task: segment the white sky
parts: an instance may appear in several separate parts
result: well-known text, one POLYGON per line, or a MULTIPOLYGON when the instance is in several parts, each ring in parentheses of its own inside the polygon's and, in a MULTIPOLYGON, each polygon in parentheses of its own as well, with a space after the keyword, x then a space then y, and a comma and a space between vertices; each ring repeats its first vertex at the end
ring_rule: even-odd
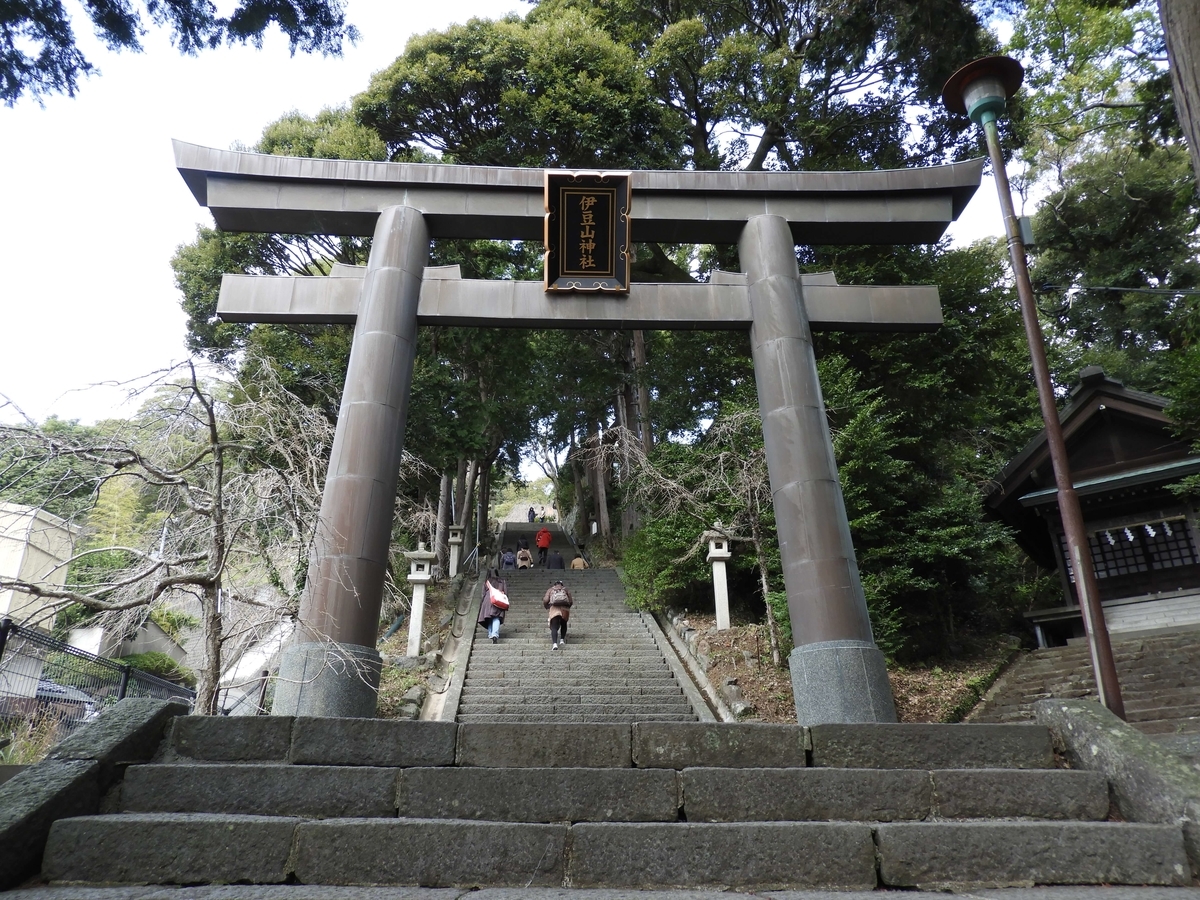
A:
MULTIPOLYGON (((172 165, 171 138, 224 149, 234 142, 255 143, 265 125, 293 108, 307 114, 345 103, 401 52, 409 36, 477 16, 493 18, 530 8, 519 0, 439 0, 435 4, 384 0, 348 0, 348 17, 363 35, 340 59, 288 54, 286 40, 272 33, 261 51, 248 47, 227 48, 182 58, 161 30, 151 29, 145 38, 146 52, 113 54, 100 47, 77 17, 76 30, 82 49, 102 73, 83 82, 76 98, 51 97, 42 108, 26 98, 14 108, 0 107, 0 243, 9 262, 0 286, 0 390, 37 421, 54 414, 87 422, 121 413, 121 390, 87 386, 132 379, 185 358, 183 317, 169 262, 177 246, 193 240, 197 224, 212 225, 207 211, 199 207, 172 165)), ((1003 230, 991 180, 984 183, 951 235, 961 243, 1003 230)))

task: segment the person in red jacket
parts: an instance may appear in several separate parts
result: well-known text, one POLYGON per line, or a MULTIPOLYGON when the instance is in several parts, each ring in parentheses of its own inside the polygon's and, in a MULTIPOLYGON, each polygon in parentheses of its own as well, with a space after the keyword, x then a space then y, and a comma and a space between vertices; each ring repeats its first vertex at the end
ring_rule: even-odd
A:
POLYGON ((538 548, 538 566, 545 566, 547 559, 547 552, 550 546, 552 539, 552 535, 548 528, 543 526, 537 533, 535 537, 535 542, 538 548))

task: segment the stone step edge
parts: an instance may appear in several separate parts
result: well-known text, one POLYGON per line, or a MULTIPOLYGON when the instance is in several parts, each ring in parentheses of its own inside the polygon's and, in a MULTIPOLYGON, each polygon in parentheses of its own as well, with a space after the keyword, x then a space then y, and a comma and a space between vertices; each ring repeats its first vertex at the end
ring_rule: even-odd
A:
POLYGON ((684 886, 791 887, 892 887, 977 886, 1014 883, 1186 885, 1190 880, 1180 826, 1120 823, 960 822, 952 823, 601 823, 546 825, 422 819, 331 819, 314 821, 251 816, 130 814, 61 819, 50 828, 42 876, 53 883, 281 883, 291 879, 309 884, 373 883, 448 886, 465 884, 627 888, 684 886), (1036 847, 1055 846, 1055 854, 1027 863, 1036 847), (663 879, 664 873, 689 875, 685 884, 663 879), (447 872, 448 860, 459 867, 447 872))

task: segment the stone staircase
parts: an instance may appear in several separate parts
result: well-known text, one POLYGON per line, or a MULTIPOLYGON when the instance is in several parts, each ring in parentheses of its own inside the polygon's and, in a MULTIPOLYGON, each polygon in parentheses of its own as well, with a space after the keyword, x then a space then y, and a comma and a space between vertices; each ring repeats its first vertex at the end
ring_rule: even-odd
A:
POLYGON ((508 579, 510 604, 498 643, 492 644, 481 627, 477 627, 456 716, 458 722, 631 723, 635 721, 696 722, 698 717, 678 678, 687 676, 670 665, 658 640, 665 641, 655 623, 625 605, 625 590, 615 569, 568 570, 564 572, 537 568, 501 573, 508 579), (552 651, 542 596, 551 582, 561 576, 574 598, 565 645, 552 651))
MULTIPOLYGON (((123 783, 102 802, 107 814, 60 819, 53 824, 43 858, 43 879, 80 887, 40 889, 48 897, 73 897, 89 885, 112 886, 85 895, 92 899, 140 896, 131 885, 396 885, 541 888, 865 889, 1028 884, 1190 884, 1181 827, 1109 821, 1109 785, 1101 773, 1055 769, 1049 731, 1034 725, 799 726, 695 723, 582 724, 564 725, 264 717, 176 718, 154 762, 127 767, 123 783)), ((267 896, 247 887, 225 896, 267 896)))
MULTIPOLYGON (((1200 628, 1183 631, 1112 640, 1113 652, 1129 724, 1146 734, 1200 734, 1200 628)), ((1095 699, 1097 695, 1088 646, 1082 642, 1065 647, 1041 649, 1021 656, 1006 671, 967 718, 974 722, 1017 722, 1033 720, 1032 703, 1042 699, 1095 699)))

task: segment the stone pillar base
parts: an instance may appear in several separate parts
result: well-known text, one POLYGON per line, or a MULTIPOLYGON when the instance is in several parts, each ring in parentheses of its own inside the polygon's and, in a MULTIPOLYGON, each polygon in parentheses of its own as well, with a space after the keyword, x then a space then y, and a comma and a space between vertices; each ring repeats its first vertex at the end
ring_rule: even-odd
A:
POLYGON ((273 715, 371 718, 375 716, 382 661, 381 655, 374 648, 329 642, 307 642, 290 645, 282 651, 272 710, 273 715))
POLYGON ((879 723, 894 723, 897 719, 883 653, 870 642, 854 640, 838 640, 804 645, 794 649, 789 657, 795 704, 799 725, 879 723))

